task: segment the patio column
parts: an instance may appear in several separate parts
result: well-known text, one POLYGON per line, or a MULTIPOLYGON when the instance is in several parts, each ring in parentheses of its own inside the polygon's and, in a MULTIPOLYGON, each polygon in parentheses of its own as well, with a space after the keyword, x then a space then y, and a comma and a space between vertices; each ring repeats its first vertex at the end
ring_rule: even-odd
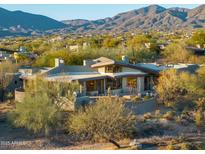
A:
POLYGON ((122 85, 123 93, 129 92, 128 91, 127 82, 127 78, 125 77, 123 77, 122 80, 122 85))
POLYGON ((144 77, 138 77, 137 80, 137 91, 139 92, 143 92, 144 90, 144 77))
POLYGON ((83 94, 86 95, 86 90, 87 92, 86 85, 86 81, 84 81, 83 84, 83 94))
POLYGON ((150 78, 150 89, 153 90, 154 84, 154 80, 152 75, 150 78))
POLYGON ((106 94, 106 79, 103 79, 104 85, 104 94, 106 94))
POLYGON ((23 79, 23 88, 25 91, 26 87, 26 81, 27 80, 23 79))

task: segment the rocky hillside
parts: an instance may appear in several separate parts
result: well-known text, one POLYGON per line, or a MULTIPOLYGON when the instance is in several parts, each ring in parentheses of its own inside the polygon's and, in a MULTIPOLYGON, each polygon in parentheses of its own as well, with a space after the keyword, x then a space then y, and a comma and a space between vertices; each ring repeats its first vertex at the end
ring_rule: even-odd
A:
POLYGON ((147 31, 150 30, 162 30, 169 31, 182 29, 205 28, 205 5, 202 5, 193 9, 179 8, 171 8, 167 9, 161 6, 157 5, 150 5, 150 6, 126 12, 117 14, 116 16, 102 19, 94 20, 87 20, 81 19, 67 20, 60 22, 45 16, 32 14, 20 11, 10 11, 0 8, 0 37, 9 36, 24 36, 39 35, 51 33, 63 34, 71 32, 74 33, 91 32, 95 33, 108 32, 115 32, 113 31, 122 32, 133 30, 147 31))
POLYGON ((29 35, 37 33, 40 33, 44 31, 55 29, 64 28, 66 25, 63 23, 50 18, 45 16, 32 14, 20 11, 9 11, 5 9, 1 8, 0 9, 0 36, 13 35, 29 35))
POLYGON ((69 20, 63 21, 64 23, 68 25, 68 29, 74 31, 80 32, 91 31, 128 31, 133 29, 146 30, 154 29, 165 30, 171 30, 183 28, 201 28, 205 27, 205 5, 202 5, 198 7, 193 9, 179 8, 171 8, 167 9, 158 5, 150 5, 150 6, 131 11, 118 14, 112 18, 108 18, 96 20, 92 20, 92 21, 80 19, 74 20, 69 20))

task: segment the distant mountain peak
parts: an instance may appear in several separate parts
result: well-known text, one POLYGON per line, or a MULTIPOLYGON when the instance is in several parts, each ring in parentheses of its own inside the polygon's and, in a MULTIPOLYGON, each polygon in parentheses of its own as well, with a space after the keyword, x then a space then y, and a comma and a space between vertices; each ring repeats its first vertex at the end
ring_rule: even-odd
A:
POLYGON ((73 27, 70 27, 70 29, 75 29, 75 32, 96 32, 107 31, 105 32, 112 31, 122 31, 139 30, 143 31, 156 30, 163 30, 170 31, 180 29, 205 28, 205 5, 202 5, 193 9, 179 8, 181 7, 169 8, 167 9, 159 5, 150 5, 145 7, 133 10, 126 12, 120 13, 113 17, 108 20, 103 19, 99 19, 94 21, 86 21, 86 24, 82 24, 80 25, 73 21, 73 27))
POLYGON ((147 14, 156 13, 157 14, 162 12, 166 10, 167 9, 159 5, 150 5, 141 9, 144 10, 144 13, 149 13, 147 14))

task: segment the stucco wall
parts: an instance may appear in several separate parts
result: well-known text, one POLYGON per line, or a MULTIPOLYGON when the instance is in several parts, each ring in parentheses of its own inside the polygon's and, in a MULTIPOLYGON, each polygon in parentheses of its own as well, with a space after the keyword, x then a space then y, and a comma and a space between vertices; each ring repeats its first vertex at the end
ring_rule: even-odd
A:
POLYGON ((126 67, 122 67, 122 72, 138 72, 145 73, 139 70, 126 67))
POLYGON ((138 77, 137 80, 137 88, 138 92, 143 92, 144 90, 144 77, 138 77))
POLYGON ((105 73, 105 67, 99 67, 98 70, 98 72, 105 73))
POLYGON ((25 92, 20 90, 15 90, 15 101, 20 102, 22 102, 25 96, 25 92))

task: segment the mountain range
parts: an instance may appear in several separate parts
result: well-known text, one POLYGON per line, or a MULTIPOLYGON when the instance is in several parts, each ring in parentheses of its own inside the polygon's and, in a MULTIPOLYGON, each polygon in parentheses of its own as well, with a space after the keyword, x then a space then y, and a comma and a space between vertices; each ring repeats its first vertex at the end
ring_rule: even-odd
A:
POLYGON ((81 19, 73 20, 66 20, 62 22, 66 24, 67 24, 71 30, 79 32, 90 31, 128 31, 133 29, 144 30, 151 30, 155 29, 162 30, 173 30, 183 28, 201 28, 205 27, 205 5, 200 5, 200 6, 193 9, 179 8, 179 7, 167 9, 161 6, 157 5, 150 5, 150 6, 130 11, 118 14, 115 16, 110 18, 106 18, 97 20, 85 20, 81 19))
POLYGON ((170 31, 180 29, 205 28, 205 4, 204 4, 192 9, 174 7, 176 8, 169 8, 167 9, 159 5, 152 5, 142 8, 126 12, 120 13, 112 17, 108 17, 103 19, 93 20, 77 19, 71 20, 57 21, 51 18, 45 16, 32 14, 20 11, 9 11, 0 7, 0 37, 9 36, 20 36, 41 35, 46 33, 61 32, 68 32, 76 33, 89 32, 123 32, 133 30, 141 30, 145 31, 154 30, 159 30, 170 31))
POLYGON ((45 16, 32 14, 20 11, 9 11, 5 9, 1 8, 0 9, 0 36, 21 35, 30 35, 40 33, 44 31, 46 31, 56 29, 65 28, 66 26, 64 23, 57 21, 51 18, 45 16))

